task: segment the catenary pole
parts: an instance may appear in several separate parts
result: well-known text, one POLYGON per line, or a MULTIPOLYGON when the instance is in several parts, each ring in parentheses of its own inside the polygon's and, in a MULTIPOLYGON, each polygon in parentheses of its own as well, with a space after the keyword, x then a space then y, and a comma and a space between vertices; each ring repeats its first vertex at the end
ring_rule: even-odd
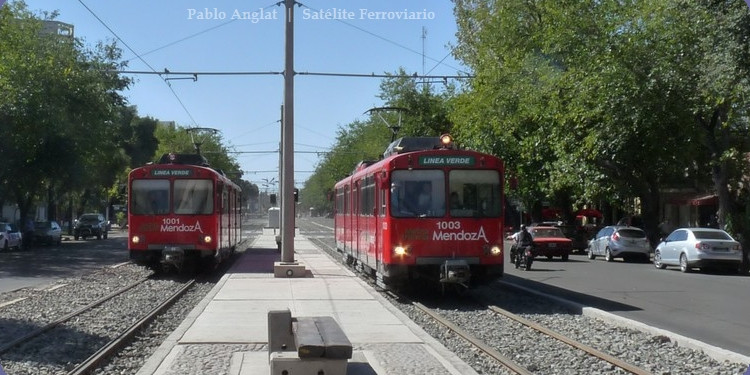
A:
POLYGON ((285 0, 286 15, 285 20, 285 51, 284 90, 284 107, 282 144, 283 148, 282 155, 283 160, 281 178, 281 222, 282 248, 281 261, 288 263, 294 262, 295 204, 293 195, 294 189, 294 110, 294 55, 293 51, 294 17, 294 0, 285 0))

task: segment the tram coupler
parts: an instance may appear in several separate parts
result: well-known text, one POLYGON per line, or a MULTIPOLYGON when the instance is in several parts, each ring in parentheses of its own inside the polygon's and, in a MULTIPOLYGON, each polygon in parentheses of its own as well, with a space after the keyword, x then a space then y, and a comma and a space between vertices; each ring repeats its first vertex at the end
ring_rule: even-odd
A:
POLYGON ((180 269, 185 260, 185 251, 181 247, 175 246, 166 246, 162 252, 162 258, 161 263, 174 266, 179 269, 180 269))
POLYGON ((465 285, 470 281, 471 273, 469 264, 464 260, 447 260, 441 265, 440 278, 440 283, 460 284, 465 285))

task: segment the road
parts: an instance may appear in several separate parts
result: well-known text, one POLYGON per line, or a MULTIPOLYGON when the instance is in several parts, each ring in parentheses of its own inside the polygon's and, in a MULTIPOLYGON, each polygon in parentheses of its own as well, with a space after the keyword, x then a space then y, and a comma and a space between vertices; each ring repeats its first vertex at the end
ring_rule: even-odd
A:
MULTIPOLYGON (((743 355, 750 355, 750 278, 746 275, 695 273, 681 273, 676 267, 658 271, 651 263, 627 263, 619 260, 609 263, 600 258, 589 260, 585 255, 573 254, 568 261, 536 259, 531 271, 517 270, 506 264, 504 281, 524 286, 554 295, 688 337, 743 355)), ((313 236, 333 247, 333 219, 298 220, 302 235, 313 236)))
POLYGON ((42 287, 68 277, 79 276, 83 273, 87 273, 108 265, 112 265, 129 261, 126 246, 126 233, 118 230, 109 231, 108 239, 73 240, 71 236, 64 235, 62 245, 35 245, 31 250, 19 251, 0 252, 0 293, 27 287, 42 287))

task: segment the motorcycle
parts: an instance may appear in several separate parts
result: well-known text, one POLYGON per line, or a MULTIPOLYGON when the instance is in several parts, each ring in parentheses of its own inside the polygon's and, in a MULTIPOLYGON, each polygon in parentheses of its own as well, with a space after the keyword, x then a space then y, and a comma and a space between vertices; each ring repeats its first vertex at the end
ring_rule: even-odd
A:
POLYGON ((531 267, 534 259, 533 248, 532 246, 527 246, 518 250, 515 257, 515 269, 522 267, 527 271, 531 270, 531 267))

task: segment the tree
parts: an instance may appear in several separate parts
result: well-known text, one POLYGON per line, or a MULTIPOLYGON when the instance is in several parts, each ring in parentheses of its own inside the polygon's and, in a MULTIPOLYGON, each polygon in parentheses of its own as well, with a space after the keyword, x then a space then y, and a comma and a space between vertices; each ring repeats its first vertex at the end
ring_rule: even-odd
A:
MULTIPOLYGON (((5 192, 15 199, 24 219, 34 201, 46 192, 48 197, 58 196, 66 189, 86 190, 93 188, 100 191, 112 183, 116 174, 113 170, 122 166, 125 160, 116 145, 112 124, 118 109, 126 100, 118 93, 129 85, 130 81, 114 73, 120 66, 116 62, 121 52, 113 45, 98 44, 95 50, 86 50, 79 40, 42 32, 41 21, 28 11, 23 2, 14 2, 0 9, 0 131, 10 137, 4 137, 0 149, 0 158, 9 162, 0 165, 0 179, 6 183, 5 192)), ((52 19, 57 15, 53 12, 48 19, 52 19)))
POLYGON ((139 117, 135 106, 130 106, 121 108, 117 123, 119 135, 120 146, 128 156, 130 160, 129 166, 133 168, 141 166, 154 159, 154 156, 159 143, 155 135, 158 120, 150 117, 139 117))
MULTIPOLYGON (((659 214, 661 189, 669 184, 690 183, 700 187, 707 179, 699 174, 710 158, 700 147, 701 132, 695 127, 695 113, 706 113, 692 97, 705 90, 692 83, 728 69, 705 63, 714 59, 709 46, 728 52, 747 49, 716 42, 722 35, 729 38, 731 29, 742 30, 738 22, 722 28, 716 20, 727 20, 718 12, 706 10, 712 6, 746 17, 747 9, 738 10, 742 3, 706 5, 687 2, 666 3, 657 1, 595 2, 536 2, 521 0, 498 2, 461 0, 456 2, 456 14, 459 27, 457 56, 474 69, 476 77, 456 101, 454 119, 456 132, 473 135, 477 147, 499 154, 522 182, 519 194, 527 200, 554 196, 566 191, 578 202, 605 200, 615 205, 632 197, 640 198, 646 229, 654 233, 659 214)), ((704 103, 725 103, 727 95, 704 96, 704 103)), ((720 86, 736 90, 738 86, 722 81, 720 86)))
MULTIPOLYGON (((336 182, 351 174, 359 162, 366 160, 379 160, 390 142, 392 134, 388 126, 398 124, 398 114, 394 112, 372 112, 366 120, 354 121, 338 130, 336 141, 331 151, 327 153, 316 169, 314 174, 310 176, 301 192, 301 207, 312 208, 318 212, 331 212, 333 208, 333 188, 336 182)), ((436 93, 432 86, 418 82, 415 78, 405 77, 405 70, 401 69, 393 76, 383 80, 378 97, 384 102, 384 106, 404 108, 405 112, 401 113, 401 126, 396 137, 415 136, 438 136, 453 129, 448 117, 449 110, 449 99, 452 94, 453 86, 449 85, 444 92, 436 93)))

